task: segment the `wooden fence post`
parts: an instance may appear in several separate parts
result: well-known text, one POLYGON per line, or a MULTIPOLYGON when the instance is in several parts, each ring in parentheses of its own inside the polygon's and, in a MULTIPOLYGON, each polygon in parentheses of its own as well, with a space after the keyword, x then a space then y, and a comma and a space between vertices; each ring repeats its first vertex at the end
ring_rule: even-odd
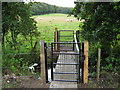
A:
POLYGON ((99 79, 100 71, 100 67, 101 55, 101 50, 102 49, 98 48, 98 55, 97 68, 97 82, 99 79))
MULTIPOLYGON (((0 40, 0 89, 2 90, 2 44, 0 40)), ((1 3, 1 2, 0 1, 0 3, 1 3)))
MULTIPOLYGON (((58 32, 57 28, 55 28, 54 37, 54 42, 58 42, 58 32)), ((58 44, 56 44, 58 43, 54 44, 54 51, 57 51, 58 49, 58 44)))
POLYGON ((89 46, 88 41, 84 41, 84 54, 85 56, 84 65, 83 69, 84 68, 83 77, 83 81, 84 85, 86 83, 88 83, 88 48, 89 48, 88 44, 89 46))
POLYGON ((45 42, 44 41, 40 41, 40 55, 41 69, 41 79, 44 84, 48 81, 47 72, 47 65, 46 56, 46 52, 45 47, 46 49, 45 44, 45 42))

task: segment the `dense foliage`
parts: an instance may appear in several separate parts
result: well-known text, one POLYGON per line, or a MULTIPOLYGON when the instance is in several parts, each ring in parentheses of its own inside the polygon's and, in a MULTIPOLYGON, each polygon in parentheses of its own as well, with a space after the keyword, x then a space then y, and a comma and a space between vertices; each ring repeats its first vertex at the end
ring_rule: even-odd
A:
POLYGON ((39 15, 43 14, 56 13, 62 13, 66 14, 71 13, 69 12, 73 9, 72 8, 64 7, 59 7, 55 5, 45 4, 47 3, 35 2, 37 3, 32 3, 31 10, 33 15, 39 15))
POLYGON ((92 59, 90 60, 90 64, 94 64, 95 66, 95 57, 92 55, 96 55, 97 57, 97 54, 95 54, 97 48, 100 47, 102 50, 102 66, 111 67, 119 66, 120 62, 120 54, 119 56, 120 50, 120 16, 120 2, 108 2, 104 3, 100 2, 95 2, 89 3, 91 2, 86 3, 80 2, 82 3, 76 3, 76 5, 71 14, 75 14, 73 15, 78 19, 83 20, 81 19, 85 20, 83 27, 82 25, 81 35, 85 38, 83 39, 89 40, 90 44, 90 57, 94 57, 94 59, 92 59))
MULTIPOLYGON (((30 7, 30 6, 31 5, 20 2, 4 2, 6 3, 2 3, 2 34, 3 38, 2 38, 3 56, 3 73, 9 71, 19 72, 18 71, 20 70, 27 69, 27 65, 31 63, 29 62, 36 61, 33 59, 37 59, 34 57, 35 58, 31 58, 36 55, 31 54, 36 51, 37 38, 38 38, 40 33, 37 31, 36 22, 31 18, 30 7), (20 53, 30 53, 28 54, 18 54, 20 53), (7 71, 5 71, 6 69, 7 71)), ((39 58, 38 56, 36 57, 39 58)))

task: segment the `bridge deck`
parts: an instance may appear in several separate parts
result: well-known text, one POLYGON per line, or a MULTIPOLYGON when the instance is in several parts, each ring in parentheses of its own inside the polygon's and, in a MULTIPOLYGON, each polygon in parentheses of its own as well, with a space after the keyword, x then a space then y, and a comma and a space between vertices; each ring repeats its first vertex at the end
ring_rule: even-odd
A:
MULTIPOLYGON (((70 74, 53 74, 54 76, 54 80, 66 80, 77 81, 77 74, 71 74, 72 73, 76 73, 77 72, 76 69, 76 65, 56 65, 55 70, 55 72, 59 73, 63 72, 61 73, 67 73, 65 72, 70 73, 70 74)), ((52 81, 50 85, 50 88, 77 88, 77 82, 66 82, 56 81, 52 81)), ((59 55, 57 63, 65 63, 76 64, 75 59, 75 55, 59 55)), ((72 52, 70 53, 75 53, 73 52, 72 52)))

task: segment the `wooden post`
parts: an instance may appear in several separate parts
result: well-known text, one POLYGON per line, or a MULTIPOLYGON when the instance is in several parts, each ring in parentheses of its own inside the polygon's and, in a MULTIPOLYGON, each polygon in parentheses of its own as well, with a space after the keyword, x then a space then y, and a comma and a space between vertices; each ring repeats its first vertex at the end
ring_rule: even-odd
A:
POLYGON ((2 46, 2 2, 0 2, 0 89, 2 90, 2 49, 3 51, 2 46))
POLYGON ((88 50, 89 46, 88 45, 88 41, 84 41, 84 54, 85 56, 84 65, 83 69, 84 68, 83 77, 83 81, 84 85, 86 83, 88 83, 88 50))
POLYGON ((44 85, 47 81, 47 77, 46 79, 47 75, 47 71, 45 70, 47 70, 46 63, 46 59, 45 55, 46 57, 45 52, 45 45, 44 41, 40 41, 40 55, 41 69, 41 79, 44 85))
POLYGON ((99 81, 100 70, 100 66, 101 56, 101 50, 102 49, 98 48, 98 55, 97 68, 97 81, 99 81))
MULTIPOLYGON (((58 32, 57 28, 55 28, 54 37, 54 42, 58 42, 58 32)), ((58 44, 54 44, 54 51, 57 51, 58 49, 58 44)))

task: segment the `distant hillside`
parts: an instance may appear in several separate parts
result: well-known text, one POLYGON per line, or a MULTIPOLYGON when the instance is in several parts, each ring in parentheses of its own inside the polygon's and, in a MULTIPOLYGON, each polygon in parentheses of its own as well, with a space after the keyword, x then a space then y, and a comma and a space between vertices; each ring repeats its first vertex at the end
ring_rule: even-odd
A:
POLYGON ((33 3, 31 7, 31 11, 33 15, 39 15, 43 14, 56 13, 61 13, 68 14, 72 9, 73 8, 64 7, 60 7, 55 5, 51 5, 46 3, 36 2, 37 3, 33 3))

